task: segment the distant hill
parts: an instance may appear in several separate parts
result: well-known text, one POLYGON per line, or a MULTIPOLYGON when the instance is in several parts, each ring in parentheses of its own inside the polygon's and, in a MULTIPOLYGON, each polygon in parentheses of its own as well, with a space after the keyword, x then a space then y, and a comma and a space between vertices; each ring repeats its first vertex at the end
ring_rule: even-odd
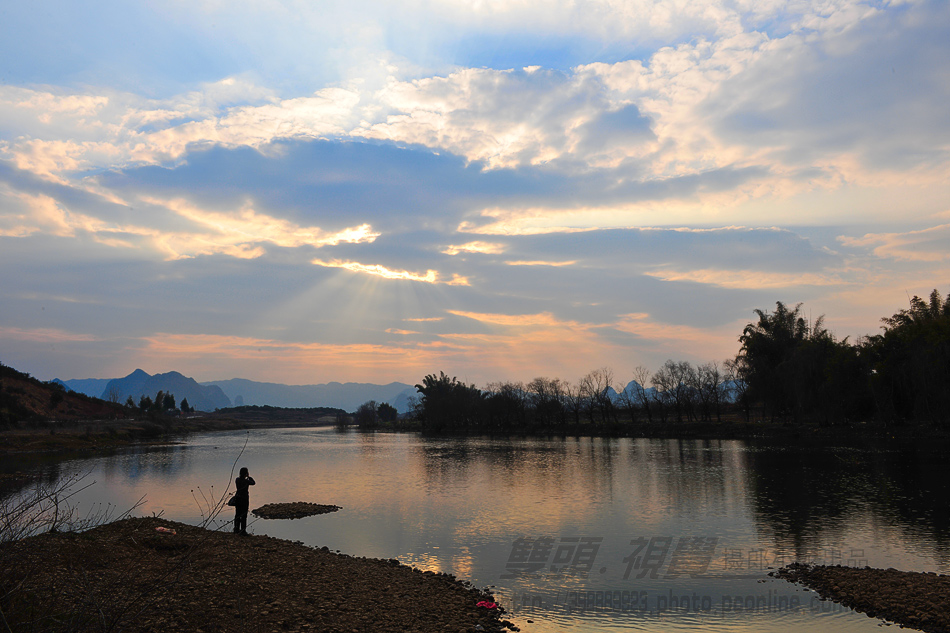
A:
POLYGON ((272 406, 290 408, 331 407, 353 412, 362 404, 370 400, 392 405, 401 413, 409 411, 408 398, 417 395, 414 387, 404 383, 395 382, 384 385, 365 383, 345 383, 333 382, 325 384, 305 385, 288 385, 276 383, 259 382, 243 379, 233 379, 217 381, 203 382, 202 385, 219 387, 237 406, 242 405, 272 406))
POLYGON ((85 379, 53 380, 69 389, 95 397, 122 403, 131 395, 137 405, 142 394, 153 398, 159 390, 174 394, 177 404, 186 397, 189 404, 199 410, 206 411, 234 406, 266 406, 292 408, 330 407, 352 412, 369 400, 392 405, 401 413, 411 410, 410 399, 418 395, 413 386, 398 382, 381 385, 369 383, 331 383, 307 385, 291 385, 255 381, 239 378, 199 383, 177 372, 152 375, 138 368, 126 377, 115 379, 85 379))
POLYGON ((45 383, 12 368, 0 364, 0 426, 30 420, 78 420, 109 419, 123 417, 127 414, 121 406, 100 400, 79 392, 71 393, 58 382, 45 383))
MULTIPOLYGON (((124 403, 130 395, 136 404, 143 395, 153 398, 160 391, 174 394, 178 406, 185 398, 192 408, 201 411, 210 411, 231 406, 231 401, 219 387, 200 384, 193 379, 174 371, 162 374, 150 375, 141 369, 137 369, 126 377, 108 381, 100 396, 104 400, 124 403)), ((69 388, 71 381, 63 381, 69 388)))
POLYGON ((87 395, 98 399, 111 379, 105 379, 75 379, 64 381, 55 378, 51 382, 59 384, 63 386, 68 390, 73 391, 87 395))

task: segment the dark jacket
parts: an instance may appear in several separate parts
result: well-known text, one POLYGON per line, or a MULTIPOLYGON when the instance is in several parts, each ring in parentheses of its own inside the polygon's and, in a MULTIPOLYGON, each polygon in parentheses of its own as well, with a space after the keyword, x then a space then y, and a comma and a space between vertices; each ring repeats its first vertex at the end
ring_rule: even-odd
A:
POLYGON ((248 489, 250 485, 255 485, 255 480, 249 476, 247 477, 239 477, 235 480, 236 490, 236 506, 241 507, 246 509, 249 505, 249 494, 248 489))

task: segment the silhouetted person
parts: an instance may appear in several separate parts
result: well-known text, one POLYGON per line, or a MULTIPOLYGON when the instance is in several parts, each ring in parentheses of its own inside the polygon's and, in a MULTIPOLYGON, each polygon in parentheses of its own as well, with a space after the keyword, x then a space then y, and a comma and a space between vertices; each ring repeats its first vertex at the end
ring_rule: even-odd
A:
POLYGON ((247 517, 249 509, 249 494, 248 489, 250 485, 255 485, 255 481, 249 474, 248 467, 242 467, 239 472, 239 477, 235 480, 236 490, 235 518, 234 519, 234 532, 246 535, 247 517))

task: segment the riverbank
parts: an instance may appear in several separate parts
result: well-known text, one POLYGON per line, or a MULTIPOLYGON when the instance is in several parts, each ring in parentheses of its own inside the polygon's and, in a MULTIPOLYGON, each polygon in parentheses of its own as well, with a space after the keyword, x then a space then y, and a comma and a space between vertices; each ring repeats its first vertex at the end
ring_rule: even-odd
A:
POLYGON ((33 619, 31 630, 81 631, 96 630, 221 632, 225 631, 415 632, 430 633, 519 630, 503 619, 500 610, 477 605, 483 601, 494 602, 491 595, 453 577, 410 568, 395 561, 353 557, 266 536, 237 536, 152 517, 120 520, 82 533, 47 534, 0 546, 5 588, 24 583, 1 607, 15 632, 24 619, 33 619))
POLYGON ((810 565, 794 563, 769 574, 775 577, 805 586, 817 592, 822 599, 831 600, 874 618, 878 618, 907 627, 931 633, 941 633, 950 632, 950 576, 931 573, 907 572, 894 569, 859 568, 836 566, 810 565))
POLYGON ((107 451, 123 447, 173 443, 181 440, 190 433, 243 430, 278 427, 327 427, 334 423, 319 416, 301 414, 299 410, 289 410, 283 418, 233 415, 220 415, 216 413, 200 414, 183 417, 153 415, 148 417, 89 420, 55 420, 23 422, 18 427, 0 430, 0 455, 16 453, 78 453, 107 451))
MULTIPOLYGON (((0 431, 0 456, 21 453, 61 453, 68 456, 109 451, 125 447, 168 444, 182 441, 189 433, 297 427, 312 428, 335 426, 327 417, 307 414, 305 410, 284 410, 274 409, 263 415, 256 412, 236 414, 231 410, 181 418, 156 416, 151 418, 77 421, 36 421, 0 431)), ((702 440, 742 440, 760 442, 786 442, 825 447, 835 445, 893 446, 895 442, 912 444, 924 441, 940 447, 950 446, 950 434, 947 430, 912 426, 883 427, 874 425, 832 426, 730 420, 725 422, 661 423, 640 422, 612 427, 584 424, 557 430, 516 433, 512 432, 498 433, 497 437, 528 437, 551 438, 588 437, 702 440)), ((348 429, 362 433, 421 433, 417 428, 380 426, 372 429, 348 429)), ((484 432, 473 431, 469 433, 440 434, 439 437, 489 436, 484 432)))

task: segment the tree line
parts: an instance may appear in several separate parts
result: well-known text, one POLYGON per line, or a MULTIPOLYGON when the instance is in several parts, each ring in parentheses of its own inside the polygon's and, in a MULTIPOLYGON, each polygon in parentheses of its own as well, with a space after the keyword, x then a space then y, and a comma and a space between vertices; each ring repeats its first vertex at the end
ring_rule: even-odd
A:
POLYGON ((124 405, 130 409, 139 408, 142 412, 166 414, 173 413, 177 411, 184 413, 194 412, 194 408, 189 405, 187 398, 183 398, 180 404, 176 406, 176 397, 170 392, 166 392, 159 390, 154 399, 147 395, 141 394, 137 406, 132 395, 129 395, 124 405))
POLYGON ((747 324, 739 340, 741 347, 735 361, 737 374, 746 384, 740 401, 747 410, 756 407, 766 418, 802 421, 811 420, 826 424, 846 424, 872 421, 887 424, 919 424, 942 425, 950 421, 950 296, 945 299, 935 288, 927 301, 914 295, 908 308, 882 319, 882 333, 863 337, 854 343, 844 340, 839 341, 824 327, 822 317, 810 324, 803 316, 800 303, 791 308, 779 302, 772 314, 757 310, 758 322, 747 324))
POLYGON ((416 388, 419 394, 411 414, 422 430, 429 432, 477 431, 482 432, 541 432, 592 429, 620 433, 629 425, 638 423, 697 422, 721 422, 733 407, 736 396, 736 383, 727 363, 712 362, 696 366, 686 361, 669 360, 655 373, 640 365, 634 372, 634 378, 626 385, 617 385, 611 368, 601 368, 592 371, 573 384, 558 378, 538 377, 527 383, 509 381, 490 383, 481 389, 443 373, 427 375, 416 388))
MULTIPOLYGON (((846 338, 840 341, 824 327, 824 318, 806 319, 799 304, 792 307, 777 301, 775 311, 754 310, 759 319, 746 325, 738 339, 741 346, 735 358, 698 365, 670 359, 656 371, 637 366, 627 385, 618 384, 610 368, 595 369, 573 384, 557 378, 538 377, 529 382, 497 382, 479 388, 443 373, 427 375, 416 387, 417 395, 410 417, 426 432, 552 432, 582 429, 621 433, 637 424, 763 420, 831 425, 851 425, 861 423, 943 425, 950 421, 950 300, 934 290, 927 301, 914 295, 908 308, 882 319, 882 333, 866 336, 853 343, 846 338)), ((381 419, 375 402, 361 406, 361 426, 379 426, 381 419)))

